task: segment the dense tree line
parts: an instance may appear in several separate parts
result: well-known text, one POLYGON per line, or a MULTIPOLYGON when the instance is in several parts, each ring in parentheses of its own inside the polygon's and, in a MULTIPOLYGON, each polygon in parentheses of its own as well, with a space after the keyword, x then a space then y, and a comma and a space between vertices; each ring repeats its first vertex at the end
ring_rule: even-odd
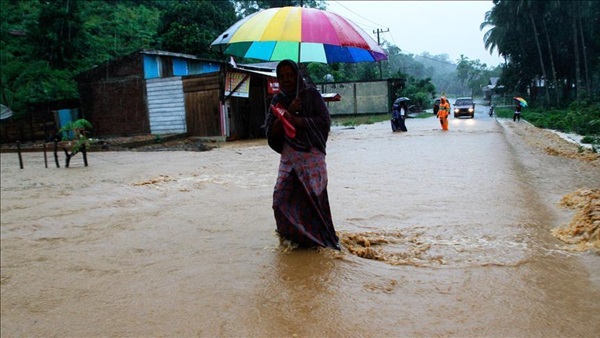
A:
POLYGON ((507 60, 501 78, 501 83, 511 91, 525 95, 530 90, 530 98, 544 106, 559 106, 568 104, 575 100, 583 102, 597 96, 600 91, 600 41, 600 2, 591 0, 565 1, 494 0, 494 7, 487 14, 480 28, 485 31, 484 42, 487 49, 491 52, 496 51, 507 60))
POLYGON ((0 2, 2 20, 0 28, 2 94, 1 102, 18 114, 26 111, 28 103, 77 98, 78 94, 74 77, 81 72, 109 60, 143 49, 159 49, 211 58, 217 57, 216 52, 209 49, 214 38, 238 19, 234 3, 229 1, 137 0, 4 0, 0 2))
MULTIPOLYGON (((77 98, 78 94, 74 77, 84 71, 115 58, 143 49, 156 49, 195 55, 203 58, 228 59, 210 48, 210 43, 221 33, 238 20, 263 8, 302 5, 306 7, 325 8, 325 2, 318 0, 269 0, 233 1, 189 0, 1 0, 0 4, 2 20, 0 24, 1 68, 1 102, 12 109, 18 115, 27 111, 27 104, 32 103, 77 98)), ((308 70, 315 81, 322 81, 329 74, 337 81, 373 80, 383 78, 399 77, 408 79, 413 92, 419 93, 421 89, 431 97, 435 91, 460 94, 473 93, 497 70, 491 70, 477 60, 458 59, 460 72, 456 72, 457 68, 446 55, 433 56, 426 53, 420 56, 401 53, 400 48, 384 41, 383 47, 389 52, 389 61, 382 62, 381 67, 375 64, 308 64, 308 70), (459 79, 456 74, 469 74, 459 79)), ((427 99, 420 93, 420 101, 425 107, 427 99)))

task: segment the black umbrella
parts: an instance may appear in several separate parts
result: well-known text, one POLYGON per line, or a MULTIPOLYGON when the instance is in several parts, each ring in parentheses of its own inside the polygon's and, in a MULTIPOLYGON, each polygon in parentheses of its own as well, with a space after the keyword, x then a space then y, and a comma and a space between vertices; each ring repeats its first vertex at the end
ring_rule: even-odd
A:
POLYGON ((410 101, 410 99, 406 97, 402 97, 398 98, 394 101, 393 106, 397 108, 400 104, 400 103, 410 101))

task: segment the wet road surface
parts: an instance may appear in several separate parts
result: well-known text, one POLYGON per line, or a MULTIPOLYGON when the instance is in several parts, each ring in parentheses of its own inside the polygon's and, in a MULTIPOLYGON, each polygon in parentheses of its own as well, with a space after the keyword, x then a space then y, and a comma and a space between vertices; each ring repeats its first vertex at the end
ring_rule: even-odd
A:
POLYGON ((557 205, 561 197, 576 190, 600 187, 599 166, 542 153, 521 140, 520 129, 512 121, 489 118, 481 106, 474 119, 451 119, 449 132, 442 132, 436 119, 407 119, 408 133, 392 133, 389 123, 333 128, 328 145, 329 194, 334 222, 345 247, 341 253, 324 250, 292 250, 278 245, 271 203, 279 157, 261 140, 230 143, 208 152, 105 152, 88 154, 89 167, 84 167, 81 158, 73 158, 70 169, 45 168, 41 153, 24 154, 25 169, 20 171, 16 154, 2 154, 1 171, 1 296, 1 336, 86 336, 317 337, 459 336, 464 337, 595 337, 600 330, 600 257, 597 253, 565 251, 564 244, 551 235, 551 230, 567 223, 574 213, 557 205))

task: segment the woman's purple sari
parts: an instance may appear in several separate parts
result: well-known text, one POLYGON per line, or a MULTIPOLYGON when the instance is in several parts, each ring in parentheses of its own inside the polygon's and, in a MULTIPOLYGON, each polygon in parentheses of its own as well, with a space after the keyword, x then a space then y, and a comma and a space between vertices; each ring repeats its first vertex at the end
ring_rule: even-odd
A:
POLYGON ((327 191, 328 179, 324 154, 315 148, 308 152, 298 151, 285 143, 282 150, 278 176, 273 197, 273 206, 277 227, 277 231, 282 238, 287 239, 304 247, 311 247, 318 246, 339 249, 338 238, 335 232, 331 215, 327 191))

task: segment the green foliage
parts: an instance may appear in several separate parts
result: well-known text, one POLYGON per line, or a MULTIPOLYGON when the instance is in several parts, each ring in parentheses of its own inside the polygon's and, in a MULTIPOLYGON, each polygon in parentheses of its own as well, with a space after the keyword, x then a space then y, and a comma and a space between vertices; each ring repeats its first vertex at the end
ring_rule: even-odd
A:
POLYGON ((214 57, 218 56, 215 51, 210 50, 210 44, 225 30, 236 21, 235 10, 232 2, 228 1, 180 1, 174 2, 166 11, 162 12, 161 19, 161 24, 158 30, 158 34, 161 42, 160 49, 195 55, 199 55, 205 57, 214 57))
POLYGON ((83 17, 80 9, 85 2, 67 0, 39 1, 40 12, 36 22, 32 22, 27 28, 27 40, 34 46, 32 58, 48 62, 50 67, 54 69, 71 69, 80 60, 86 57, 87 49, 83 27, 83 17))
POLYGON ((396 97, 407 97, 411 99, 411 103, 415 105, 418 110, 422 110, 424 107, 428 107, 430 105, 431 99, 435 92, 435 88, 431 82, 431 78, 422 79, 418 79, 410 76, 405 87, 405 88, 396 93, 396 97))
POLYGON ((577 1, 503 1, 495 0, 493 9, 486 14, 485 21, 481 24, 480 29, 487 29, 484 36, 485 46, 491 52, 496 51, 507 59, 508 65, 504 67, 501 82, 509 92, 522 93, 531 89, 530 103, 536 103, 548 107, 563 107, 570 102, 587 98, 593 93, 598 93, 600 89, 600 58, 596 57, 600 52, 600 44, 597 37, 600 31, 597 19, 600 15, 600 2, 587 0, 577 1), (538 90, 530 88, 535 80, 544 78, 546 84, 538 90))
POLYGON ((48 62, 43 61, 25 62, 18 60, 7 63, 6 68, 2 72, 2 103, 10 107, 14 111, 17 118, 25 113, 27 109, 27 105, 33 103, 73 98, 78 96, 76 84, 73 80, 73 75, 70 70, 51 68, 48 62))
POLYGON ((304 7, 324 9, 326 6, 325 2, 320 0, 247 0, 245 1, 235 1, 236 9, 240 16, 244 17, 251 14, 256 12, 261 9, 273 8, 278 7, 288 7, 286 6, 299 7, 301 3, 304 7))
POLYGON ((581 140, 582 143, 599 145, 600 147, 600 135, 599 137, 589 136, 584 136, 581 140))
POLYGON ((342 116, 332 116, 332 125, 343 126, 355 126, 365 124, 372 124, 384 121, 389 121, 389 114, 373 114, 375 115, 367 114, 360 114, 362 115, 342 116))
POLYGON ((66 99, 78 98, 77 83, 73 80, 75 75, 109 59, 130 53, 141 48, 151 48, 156 46, 159 13, 162 3, 156 0, 117 1, 102 0, 90 1, 58 0, 54 1, 2 1, 2 33, 0 37, 2 46, 1 61, 2 94, 1 101, 15 112, 16 118, 25 114, 29 103, 66 99))
MULTIPOLYGON (((17 117, 26 112, 29 103, 78 98, 74 76, 108 60, 142 49, 160 49, 207 58, 222 58, 209 44, 223 31, 242 17, 264 8, 302 5, 306 7, 326 8, 327 4, 319 0, 283 0, 221 1, 199 0, 43 0, 2 0, 0 4, 2 11, 0 26, 0 49, 1 103, 11 108, 17 117)), ((388 51, 389 60, 381 63, 339 64, 309 64, 308 68, 312 78, 319 83, 326 74, 331 74, 337 82, 400 78, 408 79, 406 89, 394 94, 410 97, 418 107, 428 107, 436 92, 476 95, 492 76, 501 76, 501 83, 509 93, 526 93, 535 79, 545 77, 554 89, 551 104, 539 98, 542 91, 531 90, 530 104, 539 103, 572 112, 550 117, 540 112, 539 123, 586 133, 597 133, 600 118, 589 101, 598 90, 600 80, 600 40, 596 38, 600 32, 597 19, 600 15, 600 1, 501 1, 495 0, 493 9, 487 14, 480 28, 485 30, 485 47, 506 57, 507 64, 492 70, 480 62, 463 56, 454 63, 447 55, 411 54, 403 53, 399 47, 382 40, 382 47, 388 51), (578 106, 567 106, 572 102, 578 102, 578 106), (538 34, 532 34, 533 24, 538 34), (379 75, 379 65, 384 73, 379 75)), ((531 120, 537 119, 532 108, 524 111, 524 118, 531 114, 531 120)))
MULTIPOLYGON (((522 118, 536 126, 542 128, 551 129, 567 133, 573 133, 581 135, 587 135, 591 137, 598 137, 600 134, 600 104, 594 104, 592 105, 575 107, 573 106, 567 109, 555 109, 533 108, 527 108, 522 111, 522 118)), ((497 117, 508 118, 512 118, 514 112, 512 108, 499 107, 495 110, 497 117)))
POLYGON ((85 18, 84 29, 89 55, 81 61, 78 72, 84 71, 96 65, 117 57, 131 53, 137 50, 155 48, 158 44, 158 37, 157 33, 161 13, 158 8, 148 5, 136 5, 123 1, 113 3, 109 1, 93 1, 93 5, 85 6, 82 13, 85 18))
POLYGON ((62 140, 65 141, 70 140, 74 140, 75 142, 70 153, 75 154, 81 150, 83 146, 89 147, 90 141, 86 134, 93 128, 91 123, 83 118, 78 120, 69 122, 63 126, 59 129, 59 133, 63 134, 62 140))
POLYGON ((458 80, 468 89, 468 92, 462 92, 461 96, 477 96, 482 95, 482 88, 487 85, 491 77, 496 77, 500 75, 500 69, 496 69, 492 70, 487 68, 486 64, 482 64, 479 60, 470 60, 462 54, 456 69, 458 80))

